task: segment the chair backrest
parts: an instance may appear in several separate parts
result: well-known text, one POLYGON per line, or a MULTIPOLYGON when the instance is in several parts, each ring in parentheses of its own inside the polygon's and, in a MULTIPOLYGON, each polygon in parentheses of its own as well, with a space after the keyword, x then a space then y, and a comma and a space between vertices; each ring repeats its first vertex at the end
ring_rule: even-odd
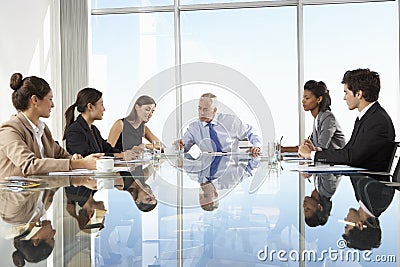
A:
POLYGON ((389 171, 392 181, 400 181, 400 146, 399 142, 396 142, 394 148, 392 157, 389 171))

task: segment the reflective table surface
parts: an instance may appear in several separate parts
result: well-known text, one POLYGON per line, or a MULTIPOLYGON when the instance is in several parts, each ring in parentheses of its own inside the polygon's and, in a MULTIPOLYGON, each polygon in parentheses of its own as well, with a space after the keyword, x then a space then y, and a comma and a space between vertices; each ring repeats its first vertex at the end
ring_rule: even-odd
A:
MULTIPOLYGON (((252 159, 245 155, 233 155, 219 156, 202 154, 200 159, 193 160, 173 155, 164 157, 159 161, 128 164, 122 173, 99 173, 87 175, 39 176, 24 178, 20 181, 18 177, 2 178, 0 186, 0 228, 1 266, 14 266, 13 262, 30 266, 379 266, 397 266, 399 236, 398 191, 395 183, 383 183, 365 175, 355 174, 341 176, 328 174, 309 176, 291 170, 298 162, 270 162, 261 158, 252 159)), ((384 180, 388 177, 377 178, 384 180)))

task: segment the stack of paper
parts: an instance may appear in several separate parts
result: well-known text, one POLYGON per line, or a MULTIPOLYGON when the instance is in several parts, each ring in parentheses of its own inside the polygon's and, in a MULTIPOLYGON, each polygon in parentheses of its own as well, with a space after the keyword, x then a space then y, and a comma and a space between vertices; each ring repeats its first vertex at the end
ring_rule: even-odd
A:
POLYGON ((299 165, 294 168, 290 170, 295 171, 310 173, 353 173, 362 170, 366 170, 362 168, 353 167, 346 165, 299 165))
POLYGON ((84 169, 74 169, 76 170, 65 171, 53 172, 49 172, 48 176, 61 176, 78 175, 86 175, 93 174, 93 172, 92 170, 84 169))

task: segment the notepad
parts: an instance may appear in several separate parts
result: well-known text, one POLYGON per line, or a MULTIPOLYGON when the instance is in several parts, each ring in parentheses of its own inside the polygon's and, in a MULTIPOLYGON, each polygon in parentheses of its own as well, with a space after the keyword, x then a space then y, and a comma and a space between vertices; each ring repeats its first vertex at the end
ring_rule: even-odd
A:
POLYGON ((61 176, 78 175, 86 175, 93 174, 93 172, 92 170, 84 169, 77 169, 73 170, 67 171, 49 172, 48 176, 61 176))
POLYGON ((313 166, 305 165, 299 165, 294 168, 290 170, 293 171, 303 172, 310 173, 354 173, 360 171, 365 170, 364 168, 352 167, 353 166, 343 165, 333 165, 335 166, 327 165, 317 165, 313 166))

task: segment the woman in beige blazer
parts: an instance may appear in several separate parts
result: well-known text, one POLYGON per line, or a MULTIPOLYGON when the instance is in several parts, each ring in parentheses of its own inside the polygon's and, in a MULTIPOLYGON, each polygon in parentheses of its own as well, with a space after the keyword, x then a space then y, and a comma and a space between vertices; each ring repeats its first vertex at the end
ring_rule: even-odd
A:
POLYGON ((95 169, 95 162, 98 157, 104 155, 101 153, 97 154, 93 154, 84 158, 77 154, 71 156, 53 140, 50 130, 39 118, 49 118, 52 107, 54 107, 52 90, 48 84, 44 79, 34 76, 23 78, 20 73, 14 73, 10 80, 10 86, 14 91, 12 95, 12 101, 14 106, 17 110, 18 114, 11 117, 11 119, 0 126, 0 179, 9 176, 23 176, 39 174, 43 174, 54 171, 66 171, 80 168, 95 169))

